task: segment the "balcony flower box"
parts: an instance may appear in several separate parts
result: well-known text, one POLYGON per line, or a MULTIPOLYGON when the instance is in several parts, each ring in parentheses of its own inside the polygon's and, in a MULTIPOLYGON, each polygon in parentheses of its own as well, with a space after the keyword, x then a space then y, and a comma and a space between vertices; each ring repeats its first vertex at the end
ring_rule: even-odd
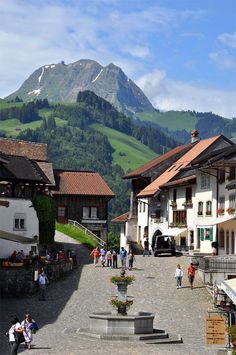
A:
POLYGON ((234 214, 235 213, 235 209, 231 207, 227 208, 228 215, 229 214, 234 214))
POLYGON ((224 209, 223 208, 219 208, 217 211, 217 212, 219 215, 223 215, 224 213, 224 209))
POLYGON ((176 201, 172 200, 170 204, 170 206, 175 207, 177 207, 177 205, 176 201))
POLYGON ((188 207, 192 207, 193 205, 192 200, 186 200, 183 204, 183 206, 188 207))

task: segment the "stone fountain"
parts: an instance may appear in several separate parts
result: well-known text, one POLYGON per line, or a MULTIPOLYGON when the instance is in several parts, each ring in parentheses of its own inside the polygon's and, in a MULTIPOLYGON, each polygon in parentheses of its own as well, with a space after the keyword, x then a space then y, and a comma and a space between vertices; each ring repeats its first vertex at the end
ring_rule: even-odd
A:
POLYGON ((169 335, 164 330, 154 329, 153 327, 153 323, 155 315, 153 313, 143 312, 138 312, 134 314, 127 314, 127 311, 133 302, 127 294, 127 287, 135 280, 133 276, 125 276, 125 270, 122 269, 120 275, 111 277, 111 282, 117 286, 117 296, 111 300, 111 304, 115 307, 117 311, 116 313, 106 312, 93 313, 89 315, 90 321, 90 325, 89 329, 85 329, 81 328, 77 330, 77 334, 84 335, 105 340, 119 340, 128 341, 143 340, 150 341, 157 343, 178 343, 182 342, 182 338, 178 335, 174 340, 170 340, 169 335))

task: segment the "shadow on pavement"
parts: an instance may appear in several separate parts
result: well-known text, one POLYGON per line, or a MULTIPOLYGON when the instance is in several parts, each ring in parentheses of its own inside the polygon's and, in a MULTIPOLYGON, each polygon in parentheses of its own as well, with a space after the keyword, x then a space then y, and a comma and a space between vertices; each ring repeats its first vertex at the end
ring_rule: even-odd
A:
MULTIPOLYGON (((63 243, 65 249, 73 248, 76 249, 77 263, 77 267, 72 272, 61 279, 48 285, 46 292, 46 302, 38 302, 38 293, 31 296, 24 296, 16 298, 4 298, 0 299, 0 354, 4 355, 9 353, 9 344, 8 337, 4 336, 10 327, 9 321, 12 315, 17 315, 22 322, 26 313, 30 313, 33 319, 37 320, 40 330, 45 325, 50 323, 51 324, 55 322, 67 303, 74 291, 78 289, 82 270, 84 265, 92 263, 89 256, 90 252, 88 249, 79 244, 63 243)), ((34 347, 31 349, 51 349, 47 347, 34 347)), ((22 344, 19 349, 21 353, 22 344)))

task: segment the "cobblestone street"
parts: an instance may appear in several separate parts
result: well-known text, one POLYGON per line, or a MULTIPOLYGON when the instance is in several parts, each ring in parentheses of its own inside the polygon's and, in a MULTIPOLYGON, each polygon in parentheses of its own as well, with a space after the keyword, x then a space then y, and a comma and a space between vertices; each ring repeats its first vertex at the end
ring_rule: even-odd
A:
MULTIPOLYGON (((99 267, 94 268, 87 250, 80 245, 76 244, 79 267, 71 274, 58 282, 49 285, 47 291, 47 302, 38 302, 38 295, 14 299, 1 299, 1 307, 0 328, 1 332, 0 343, 0 354, 5 355, 9 354, 8 341, 4 334, 9 328, 9 317, 16 312, 22 321, 24 313, 29 312, 41 327, 34 337, 32 350, 25 350, 22 344, 19 349, 19 353, 40 355, 44 354, 65 354, 69 355, 90 354, 114 355, 127 354, 177 354, 181 355, 216 354, 217 350, 205 344, 205 318, 207 314, 207 309, 211 307, 210 296, 201 283, 197 275, 194 290, 190 289, 187 280, 186 271, 189 260, 186 256, 176 257, 147 257, 137 256, 133 271, 127 273, 134 275, 136 280, 128 289, 128 295, 134 297, 134 303, 129 313, 140 311, 152 312, 155 314, 154 327, 165 330, 170 333, 180 334, 183 339, 183 344, 147 344, 140 342, 115 342, 86 338, 75 333, 78 328, 84 328, 89 326, 89 313, 98 311, 109 311, 113 309, 109 302, 110 298, 116 294, 116 288, 110 281, 110 277, 119 273, 111 269, 99 267), (174 274, 177 263, 180 263, 184 271, 183 288, 176 289, 174 274)), ((71 242, 73 241, 60 235, 56 237, 62 242, 71 242)))

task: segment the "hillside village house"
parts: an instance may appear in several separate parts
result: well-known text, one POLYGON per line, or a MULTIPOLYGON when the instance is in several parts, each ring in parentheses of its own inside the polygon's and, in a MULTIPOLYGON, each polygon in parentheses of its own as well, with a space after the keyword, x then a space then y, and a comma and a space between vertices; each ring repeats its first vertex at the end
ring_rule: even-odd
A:
POLYGON ((55 168, 54 172, 57 190, 52 193, 56 201, 57 215, 57 221, 61 223, 68 223, 68 220, 77 221, 96 235, 106 243, 107 243, 108 228, 108 201, 115 196, 112 191, 103 179, 98 173, 91 171, 74 171, 56 170, 55 168))
POLYGON ((232 157, 235 151, 235 145, 222 135, 198 141, 197 131, 193 131, 192 143, 186 146, 178 147, 180 156, 176 157, 173 150, 167 153, 129 174, 124 177, 132 179, 131 206, 129 213, 116 218, 112 222, 122 225, 121 244, 124 246, 143 243, 144 238, 148 236, 150 244, 157 235, 166 234, 175 236, 176 243, 179 248, 190 249, 207 254, 212 253, 211 241, 217 241, 220 254, 235 252, 235 243, 234 236, 236 232, 236 225, 233 213, 235 209, 234 205, 235 201, 233 179, 230 185, 228 180, 221 180, 219 176, 225 175, 225 179, 233 177, 235 165, 232 157), (211 166, 211 156, 215 159, 214 166, 211 166), (171 164, 169 160, 172 156, 171 164))
POLYGON ((15 250, 23 250, 26 254, 32 249, 36 250, 37 246, 39 233, 38 226, 38 220, 36 212, 32 206, 32 196, 39 191, 44 191, 55 184, 53 175, 52 164, 47 162, 47 146, 42 144, 27 142, 14 139, 0 138, 0 232, 0 258, 6 258, 15 250))

